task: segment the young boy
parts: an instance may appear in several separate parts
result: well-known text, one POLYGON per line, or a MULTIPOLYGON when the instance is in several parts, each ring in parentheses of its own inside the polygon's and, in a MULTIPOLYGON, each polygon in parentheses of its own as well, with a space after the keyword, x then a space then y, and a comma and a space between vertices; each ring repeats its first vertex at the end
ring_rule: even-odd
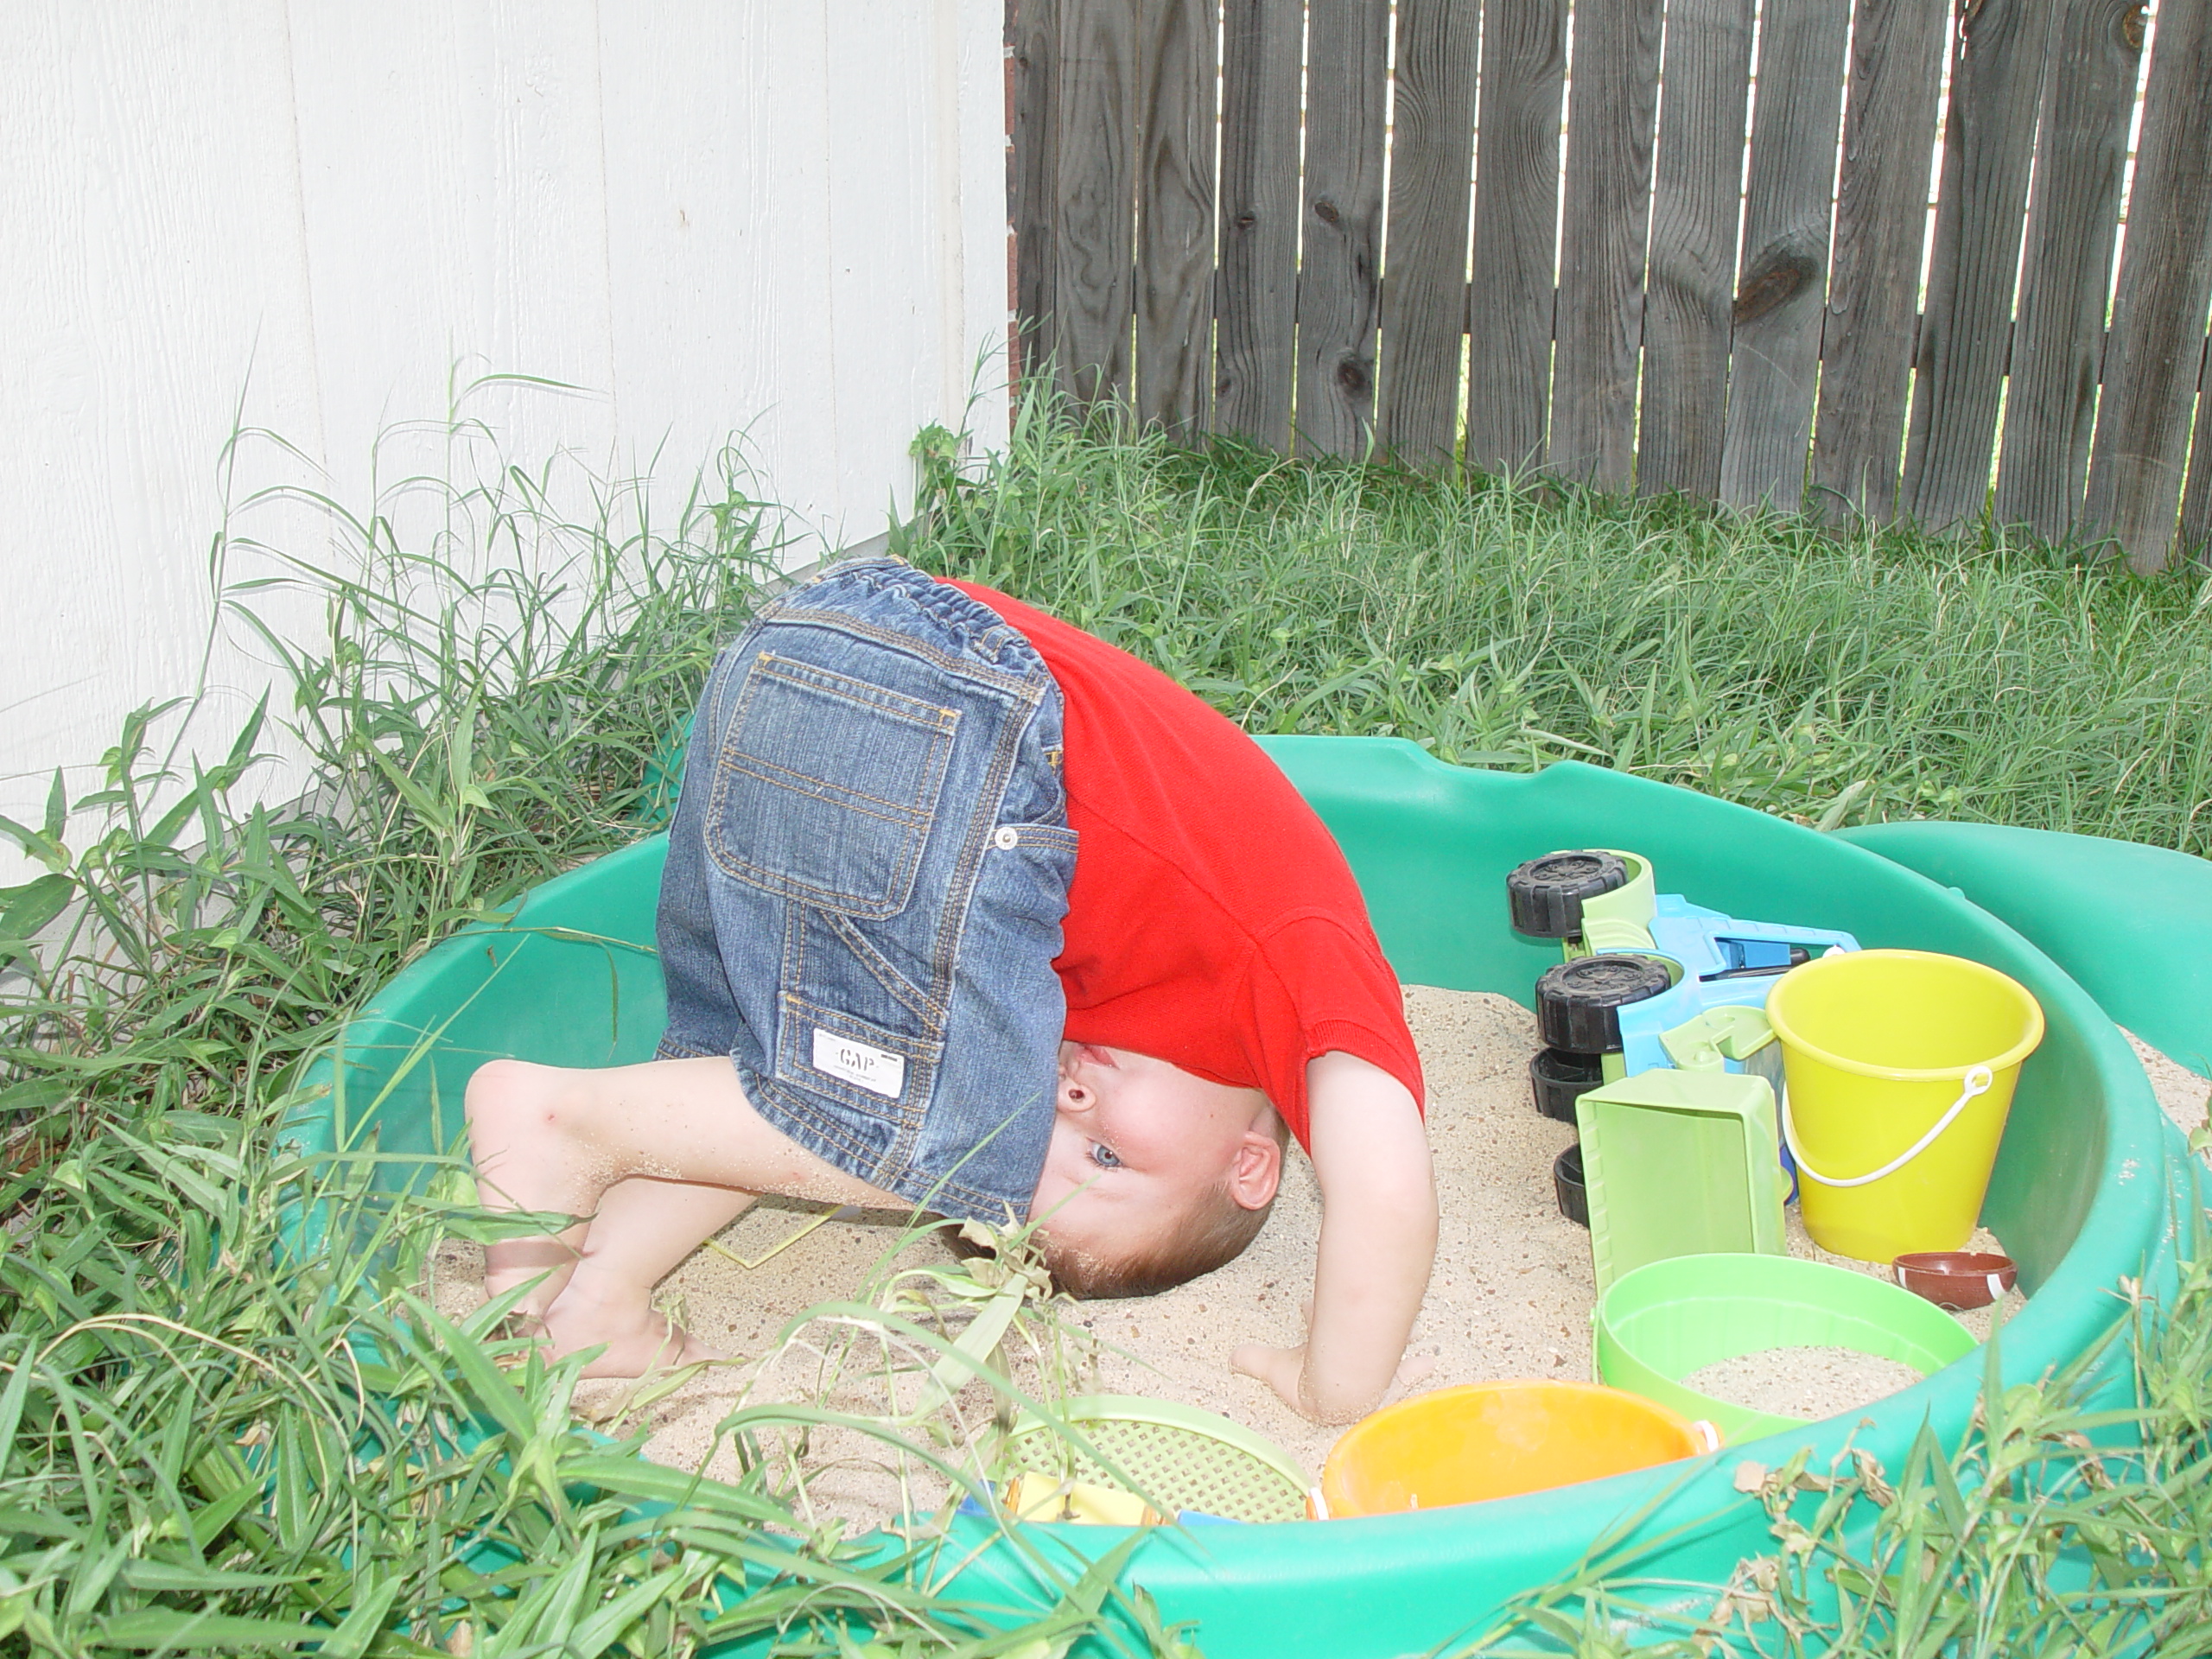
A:
POLYGON ((762 1193, 1041 1224, 1055 1277, 1077 1295, 1147 1294, 1211 1270, 1242 1252, 1274 1198, 1287 1129, 1312 1155, 1325 1204, 1308 1341, 1300 1348, 1241 1347, 1232 1362, 1317 1420, 1349 1421, 1374 1406, 1393 1378, 1427 1282, 1437 1230, 1414 1052, 1391 976, 1341 853, 1280 770, 1236 726, 1128 654, 1002 595, 880 558, 849 561, 772 604, 718 659, 698 707, 664 878, 658 925, 670 1023, 654 1062, 591 1071, 494 1061, 471 1080, 467 1115, 486 1204, 586 1217, 556 1237, 505 1241, 487 1253, 492 1294, 530 1286, 520 1305, 561 1353, 602 1345, 589 1374, 629 1376, 707 1353, 651 1308, 653 1284, 762 1193))

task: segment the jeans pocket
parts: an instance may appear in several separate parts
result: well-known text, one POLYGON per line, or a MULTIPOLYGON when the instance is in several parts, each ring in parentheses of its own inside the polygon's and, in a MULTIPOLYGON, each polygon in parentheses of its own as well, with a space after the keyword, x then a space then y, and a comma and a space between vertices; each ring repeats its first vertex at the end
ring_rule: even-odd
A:
POLYGON ((944 1052, 944 1045, 906 1030, 895 1030, 839 1010, 788 988, 780 996, 776 1074, 780 1078, 842 1103, 846 1109, 910 1130, 919 1126, 932 1092, 936 1074, 944 1052))
MULTIPOLYGON (((998 826, 982 870, 977 896, 983 915, 1002 917, 1016 926, 1049 927, 1057 938, 1067 909, 1067 896, 1077 863, 1078 832, 1063 824, 1021 823, 998 826)), ((1060 947, 1056 942, 1048 955, 1057 955, 1060 947)))
POLYGON ((960 717, 959 712, 844 674, 762 652, 751 664, 722 736, 704 829, 706 846, 718 866, 734 879, 789 899, 857 918, 883 920, 906 907, 931 827, 960 717))

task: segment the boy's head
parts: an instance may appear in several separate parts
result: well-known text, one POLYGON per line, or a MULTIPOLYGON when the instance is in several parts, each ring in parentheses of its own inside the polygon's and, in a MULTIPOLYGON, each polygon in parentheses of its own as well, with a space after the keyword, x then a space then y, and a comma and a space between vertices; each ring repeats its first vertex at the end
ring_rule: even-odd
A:
POLYGON ((1054 1131, 1030 1213, 1042 1222, 1046 1258, 1062 1287, 1084 1299, 1154 1294, 1212 1270, 1242 1254, 1265 1219, 1279 1186, 1287 1131, 1260 1091, 1209 1082, 1159 1058, 1100 1046, 1061 1043, 1054 1131))

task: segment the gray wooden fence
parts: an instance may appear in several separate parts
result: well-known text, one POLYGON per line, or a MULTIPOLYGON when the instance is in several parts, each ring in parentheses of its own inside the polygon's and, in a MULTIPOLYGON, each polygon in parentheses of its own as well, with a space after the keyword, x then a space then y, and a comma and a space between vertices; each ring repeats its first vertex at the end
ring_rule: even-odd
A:
POLYGON ((2200 400, 2212 289, 2212 0, 1009 0, 1017 306, 1031 362, 1051 361, 1079 400, 1114 399, 1184 436, 1223 432, 1298 453, 1393 456, 1412 466, 1536 468, 1599 486, 1950 527, 1993 513, 2054 542, 2114 540, 2145 570, 2212 542, 2212 395, 2200 400), (2147 35, 2150 54, 2139 154, 2121 238, 2122 176, 2147 35), (1923 286, 1929 183, 1941 118, 1940 190, 1923 286))

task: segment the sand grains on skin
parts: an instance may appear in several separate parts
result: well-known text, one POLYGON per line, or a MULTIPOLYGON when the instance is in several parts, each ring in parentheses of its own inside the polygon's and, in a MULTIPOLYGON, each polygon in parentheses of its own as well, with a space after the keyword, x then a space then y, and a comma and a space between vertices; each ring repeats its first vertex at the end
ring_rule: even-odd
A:
MULTIPOLYGON (((1590 1379, 1592 1281, 1587 1232, 1560 1216, 1552 1194, 1551 1162, 1573 1139, 1572 1127, 1539 1116, 1530 1103, 1526 1065, 1539 1046, 1531 1014, 1503 995, 1408 987, 1405 1001, 1429 1086, 1428 1121, 1441 1209, 1439 1257, 1409 1352, 1433 1362, 1422 1389, 1499 1378, 1590 1379)), ((833 1404, 882 1409, 880 1380, 836 1345, 850 1330, 814 1325, 778 1349, 779 1332, 807 1307, 850 1299, 900 1236, 908 1217, 878 1212, 825 1223, 757 1268, 741 1267, 813 1219, 807 1205, 767 1199, 683 1264, 662 1287, 661 1300, 706 1344, 741 1359, 707 1369, 671 1390, 662 1382, 588 1382, 577 1390, 578 1410, 618 1433, 644 1432, 646 1457, 724 1479, 738 1473, 734 1451, 715 1429, 739 1401, 799 1400, 823 1389, 833 1404)), ((1241 1343, 1292 1344, 1302 1339, 1320 1204, 1309 1165, 1292 1157, 1274 1214, 1247 1254, 1217 1273, 1150 1300, 1063 1306, 1062 1318, 1096 1343, 1095 1365, 1069 1379, 1080 1388, 1182 1402, 1221 1414, 1263 1434, 1315 1473, 1340 1430, 1305 1423, 1261 1383, 1230 1372, 1227 1357, 1241 1343)), ((823 1431, 808 1442, 809 1494, 823 1513, 863 1525, 943 1497, 943 1479, 855 1433, 823 1431)), ((1801 1350, 1731 1363, 1726 1389, 1748 1405, 1797 1393, 1786 1414, 1853 1410, 1916 1379, 1908 1367, 1827 1363, 1812 1383, 1801 1350)), ((435 1262, 439 1306, 458 1314, 481 1302, 480 1252, 449 1242, 435 1262)), ((2177 1121, 2202 1121, 2204 1083, 2151 1052, 2153 1085, 2177 1121)), ((994 1404, 977 1384, 953 1402, 954 1442, 985 1443, 994 1404)), ((1789 1220, 1789 1252, 1886 1279, 1886 1267, 1832 1255, 1810 1243, 1793 1207, 1789 1220)), ((1050 1368, 1017 1343, 1011 1362, 1017 1385, 1036 1390, 1050 1368)), ((934 1234, 906 1245, 900 1263, 950 1262, 950 1249, 934 1234)), ((2001 1306, 1961 1316, 1979 1338, 2023 1301, 2017 1291, 2001 1306)), ((1980 1231, 1968 1249, 2002 1248, 1980 1231)))

